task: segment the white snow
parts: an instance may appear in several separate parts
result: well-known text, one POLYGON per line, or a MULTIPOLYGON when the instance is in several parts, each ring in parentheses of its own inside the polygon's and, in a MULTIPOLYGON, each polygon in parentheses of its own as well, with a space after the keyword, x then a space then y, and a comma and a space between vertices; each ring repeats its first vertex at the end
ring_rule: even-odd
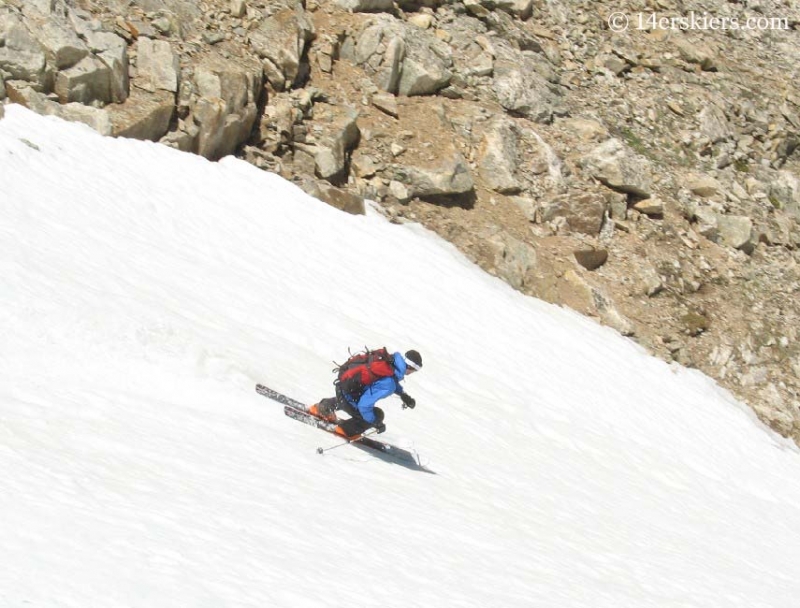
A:
POLYGON ((700 373, 659 362, 628 340, 571 312, 522 296, 472 265, 451 246, 417 225, 393 225, 376 214, 357 218, 333 210, 279 178, 229 157, 216 164, 151 143, 100 137, 84 126, 38 116, 11 104, 0 129, 0 607, 387 607, 796 608, 800 601, 800 450, 761 425, 750 411, 700 373), (397 398, 388 399, 386 442, 415 447, 436 475, 410 470, 346 445, 319 456, 314 448, 338 443, 335 438, 284 417, 281 406, 254 393, 258 381, 307 403, 332 394, 333 362, 366 345, 420 350, 425 368, 404 383, 419 405, 403 411, 397 398))

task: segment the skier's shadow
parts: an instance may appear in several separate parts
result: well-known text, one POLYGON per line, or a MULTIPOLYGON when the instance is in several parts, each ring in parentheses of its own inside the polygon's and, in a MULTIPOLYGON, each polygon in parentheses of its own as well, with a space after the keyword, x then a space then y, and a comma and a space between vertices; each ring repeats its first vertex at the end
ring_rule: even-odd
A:
POLYGON ((384 462, 400 466, 407 469, 436 475, 437 473, 421 464, 415 456, 410 453, 399 454, 395 454, 380 452, 362 445, 356 442, 350 444, 356 448, 369 455, 374 459, 378 459, 384 462))

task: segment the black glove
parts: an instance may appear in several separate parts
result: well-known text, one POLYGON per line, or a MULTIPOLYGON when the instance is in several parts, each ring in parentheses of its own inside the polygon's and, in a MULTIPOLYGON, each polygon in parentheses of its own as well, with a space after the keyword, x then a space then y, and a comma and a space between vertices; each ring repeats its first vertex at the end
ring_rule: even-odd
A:
POLYGON ((403 407, 412 409, 415 407, 416 403, 412 397, 405 393, 400 393, 400 397, 403 403, 403 407))
POLYGON ((377 434, 379 434, 383 433, 386 429, 386 425, 382 422, 376 422, 372 425, 376 430, 377 434))

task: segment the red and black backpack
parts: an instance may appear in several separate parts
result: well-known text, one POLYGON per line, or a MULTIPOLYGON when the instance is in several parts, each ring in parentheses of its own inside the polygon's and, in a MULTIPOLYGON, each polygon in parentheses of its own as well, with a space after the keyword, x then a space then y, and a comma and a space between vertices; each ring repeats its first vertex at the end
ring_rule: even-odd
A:
POLYGON ((343 364, 334 369, 337 374, 337 379, 333 382, 337 389, 337 395, 340 391, 356 404, 361 397, 367 386, 381 378, 393 376, 395 372, 393 357, 385 347, 371 351, 367 350, 352 356, 343 364))

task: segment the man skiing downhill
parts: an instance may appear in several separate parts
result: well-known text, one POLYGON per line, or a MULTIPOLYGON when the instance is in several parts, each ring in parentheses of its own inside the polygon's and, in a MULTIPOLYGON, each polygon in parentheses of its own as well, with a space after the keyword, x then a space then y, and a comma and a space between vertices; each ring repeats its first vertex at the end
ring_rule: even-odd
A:
POLYGON ((335 382, 336 390, 336 397, 322 399, 319 403, 311 406, 308 411, 313 415, 331 422, 338 422, 335 433, 352 440, 356 438, 370 427, 374 427, 378 433, 383 433, 386 428, 383 410, 375 405, 378 401, 394 394, 400 395, 404 408, 415 408, 416 401, 406 393, 400 383, 407 376, 421 369, 422 365, 421 355, 415 350, 409 350, 404 355, 398 352, 389 355, 385 348, 352 357, 339 368, 339 376, 335 382), (352 417, 339 422, 334 412, 341 409, 352 417))

